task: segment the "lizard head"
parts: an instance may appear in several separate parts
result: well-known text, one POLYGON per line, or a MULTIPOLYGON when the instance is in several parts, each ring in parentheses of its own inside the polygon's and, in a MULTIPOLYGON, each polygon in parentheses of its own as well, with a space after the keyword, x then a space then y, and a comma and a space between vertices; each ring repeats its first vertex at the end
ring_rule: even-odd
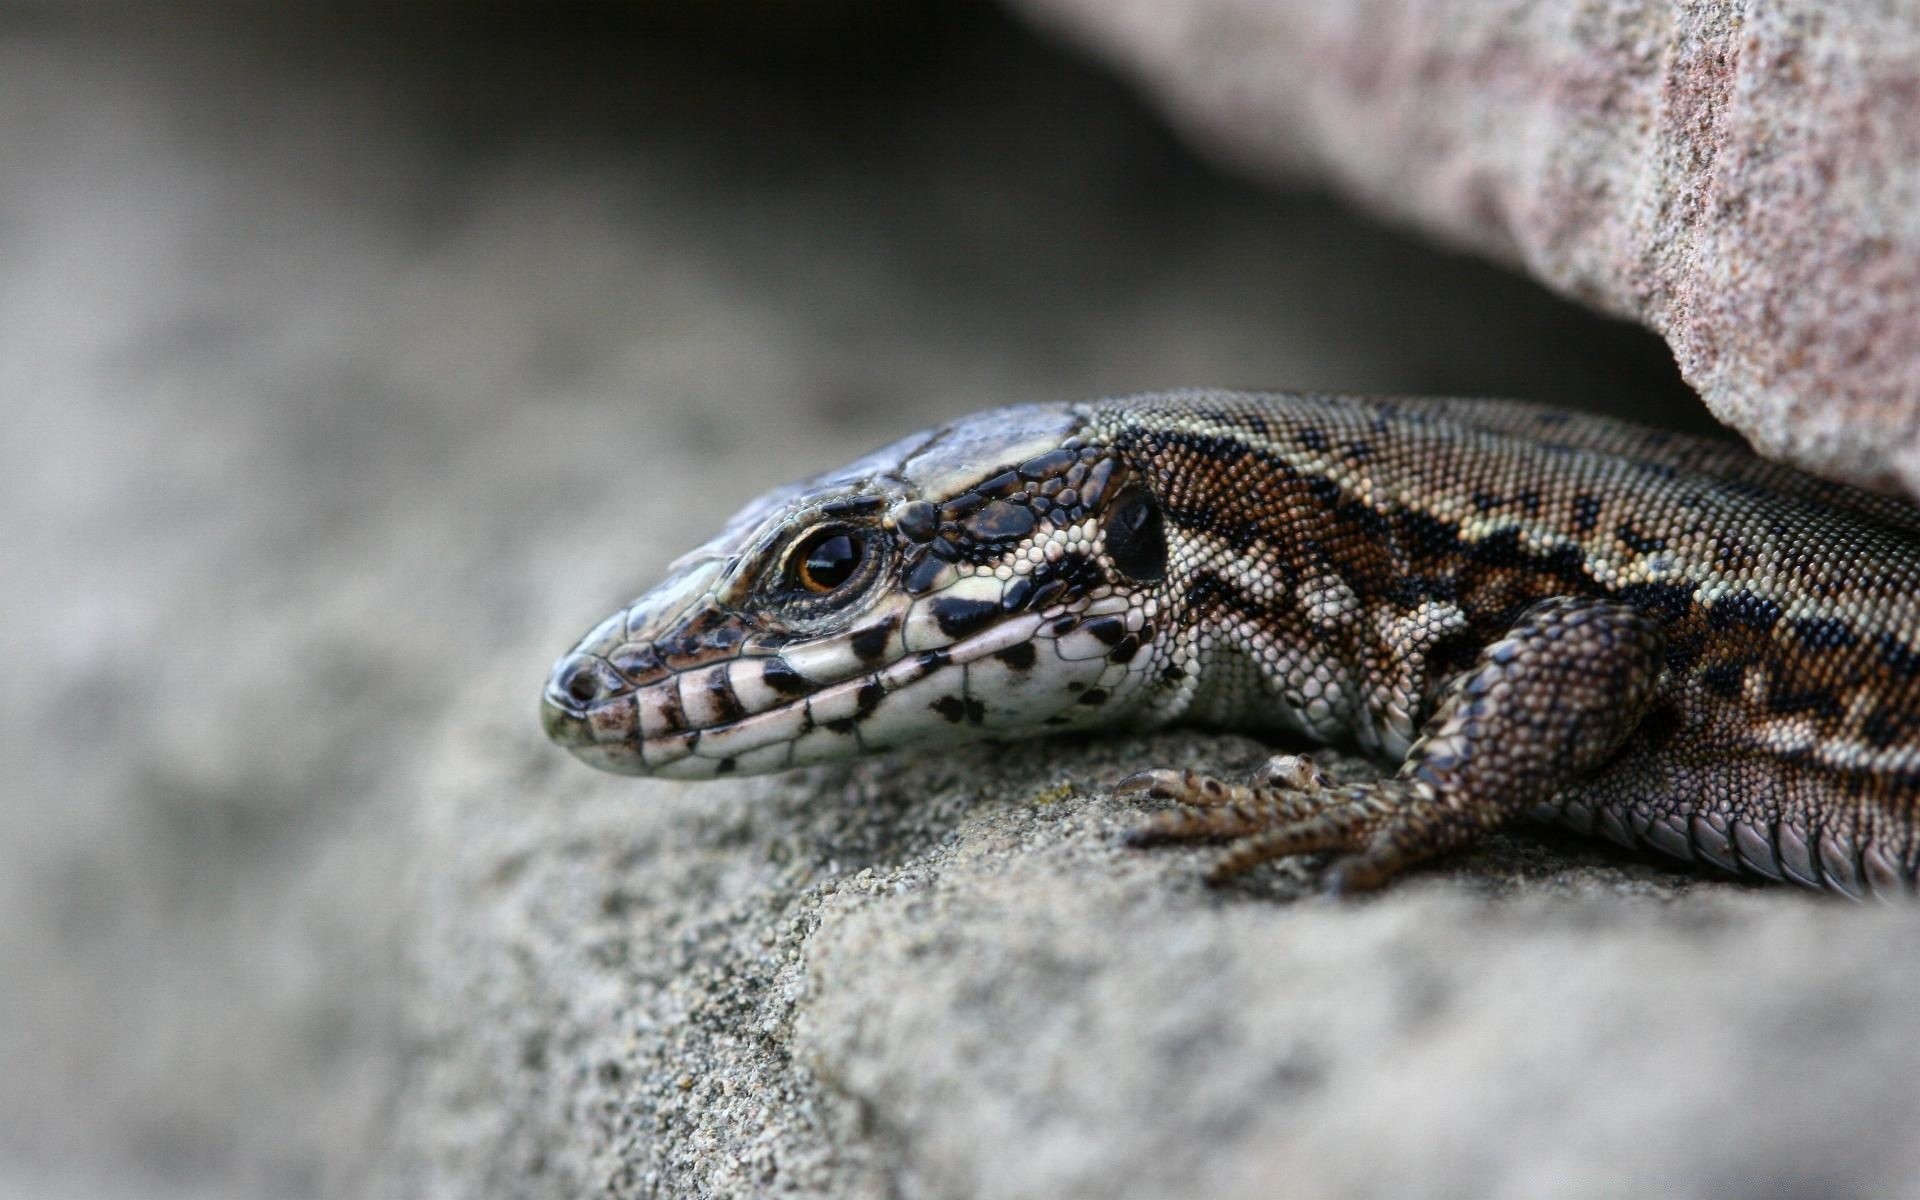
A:
POLYGON ((916 744, 1024 736, 1122 720, 1145 705, 1168 566, 1167 532, 1158 502, 1126 456, 1093 433, 1083 412, 1068 406, 1032 406, 981 414, 896 443, 836 472, 765 495, 733 518, 715 539, 672 564, 667 581, 599 624, 554 666, 543 696, 543 720, 549 735, 588 763, 612 771, 686 778, 770 771, 916 744))

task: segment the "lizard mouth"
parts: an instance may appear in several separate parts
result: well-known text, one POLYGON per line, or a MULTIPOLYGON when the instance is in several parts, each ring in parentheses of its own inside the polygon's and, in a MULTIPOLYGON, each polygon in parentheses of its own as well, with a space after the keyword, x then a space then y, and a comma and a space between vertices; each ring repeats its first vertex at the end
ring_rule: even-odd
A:
POLYGON ((1021 703, 1003 712, 1037 728, 1056 718, 1087 692, 1067 685, 1083 678, 1087 688, 1107 664, 1101 659, 1060 658, 1045 678, 997 679, 989 689, 969 676, 988 668, 1012 672, 997 656, 1011 647, 1055 638, 1049 618, 1020 612, 945 646, 915 651, 847 677, 820 682, 804 677, 778 655, 742 656, 681 669, 634 687, 598 655, 574 654, 556 668, 543 697, 542 722, 550 738, 590 765, 621 774, 698 779, 733 773, 764 773, 932 740, 947 741, 970 730, 977 736, 1023 732, 1009 721, 989 721, 989 706, 977 697, 1024 693, 1021 703))

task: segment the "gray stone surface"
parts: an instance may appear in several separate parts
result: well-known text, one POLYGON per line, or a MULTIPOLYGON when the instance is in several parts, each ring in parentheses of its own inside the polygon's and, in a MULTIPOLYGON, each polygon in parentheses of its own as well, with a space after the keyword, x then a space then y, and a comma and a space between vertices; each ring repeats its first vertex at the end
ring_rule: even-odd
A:
POLYGON ((1258 171, 1320 180, 1382 214, 1517 265, 1556 289, 1641 322, 1667 339, 1683 372, 1715 414, 1768 453, 1841 478, 1920 491, 1920 12, 1910 3, 1813 4, 1781 0, 1397 0, 1355 5, 1306 0, 1019 0, 1049 26, 1071 31, 1145 82, 1199 139, 1258 171))
POLYGON ((1309 202, 1255 194, 1198 169, 1111 86, 967 9, 739 49, 725 30, 661 36, 619 27, 67 28, 48 20, 0 24, 0 656, 0 1196, 948 1196, 1584 1193, 1651 1186, 1675 1194, 1915 1191, 1920 1042, 1911 1035, 1920 917, 1696 880, 1565 838, 1514 835, 1352 907, 1309 899, 1286 870, 1216 895, 1195 884, 1196 853, 1124 854, 1112 840, 1136 812, 1103 787, 1143 762, 1248 767, 1263 748, 1201 733, 990 748, 716 785, 651 784, 591 774, 541 743, 533 703, 551 656, 753 491, 955 412, 994 403, 1188 381, 1503 393, 1590 404, 1619 395, 1677 417, 1687 401, 1655 344, 1474 263, 1424 251, 1309 202))

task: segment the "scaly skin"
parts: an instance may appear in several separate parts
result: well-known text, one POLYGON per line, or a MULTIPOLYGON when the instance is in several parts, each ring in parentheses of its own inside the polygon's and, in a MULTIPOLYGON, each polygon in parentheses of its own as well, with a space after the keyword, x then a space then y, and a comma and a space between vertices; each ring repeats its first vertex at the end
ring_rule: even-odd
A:
POLYGON ((1333 850, 1330 888, 1361 889, 1525 813, 1719 868, 1856 895, 1911 892, 1920 851, 1920 509, 1758 460, 1736 447, 1515 403, 1194 391, 988 412, 900 442, 837 472, 764 497, 677 565, 668 581, 595 629, 555 669, 544 696, 548 732, 584 760, 609 770, 687 778, 775 770, 883 750, 1101 726, 1151 727, 1179 721, 1350 742, 1401 769, 1387 781, 1334 786, 1305 758, 1279 757, 1247 786, 1187 773, 1143 771, 1120 788, 1175 801, 1134 839, 1232 838, 1216 879, 1276 857, 1333 850))

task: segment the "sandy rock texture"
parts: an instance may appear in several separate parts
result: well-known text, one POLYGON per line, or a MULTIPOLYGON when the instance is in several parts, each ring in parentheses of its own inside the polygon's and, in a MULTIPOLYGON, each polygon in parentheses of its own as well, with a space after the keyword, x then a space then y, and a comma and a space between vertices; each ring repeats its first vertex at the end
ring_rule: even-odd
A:
POLYGON ((1321 181, 1378 213, 1513 264, 1559 291, 1660 333, 1713 413, 1767 453, 1835 477, 1920 493, 1920 9, 1894 2, 1829 5, 1776 0, 1386 0, 1356 5, 1297 0, 1017 0, 1046 26, 1069 32, 1142 81, 1201 142, 1258 171, 1321 181))
POLYGON ((1116 85, 977 6, 888 6, 743 42, 739 26, 537 18, 332 25, 0 24, 0 1006, 0 1197, 931 1197, 1920 1193, 1919 912, 1856 908, 1689 876, 1565 837, 1511 834, 1359 905, 1324 904, 1291 868, 1216 894, 1197 885, 1200 851, 1123 852, 1114 839, 1140 812, 1108 786, 1144 763, 1248 770, 1268 747, 1194 732, 988 747, 701 786, 597 775, 543 743, 534 712, 549 662, 752 494, 953 414, 998 403, 1193 382, 1504 393, 1674 418, 1690 406, 1659 342, 1474 260, 1432 252, 1310 200, 1273 197, 1202 168, 1116 85))

